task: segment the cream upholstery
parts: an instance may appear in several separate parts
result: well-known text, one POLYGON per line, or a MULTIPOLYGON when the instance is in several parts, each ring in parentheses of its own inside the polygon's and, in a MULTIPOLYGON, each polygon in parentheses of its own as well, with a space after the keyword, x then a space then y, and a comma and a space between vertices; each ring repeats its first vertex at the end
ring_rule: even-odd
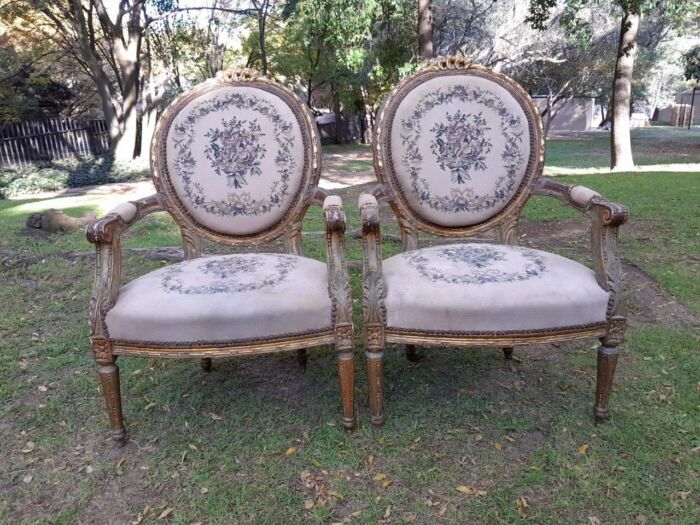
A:
POLYGON ((593 272, 581 264, 557 255, 535 250, 504 245, 470 243, 438 246, 406 252, 383 261, 383 273, 386 290, 387 327, 448 332, 492 332, 542 330, 605 323, 608 293, 599 286, 593 272))
POLYGON ((130 202, 125 202, 120 204, 119 204, 110 210, 107 214, 114 214, 119 215, 122 220, 127 223, 131 222, 135 218, 137 214, 137 207, 130 202))
POLYGON ((442 226, 453 227, 477 224, 493 216, 506 207, 515 195, 527 170, 531 147, 528 120, 519 102, 506 89, 490 79, 466 73, 458 75, 444 75, 432 78, 414 87, 399 104, 391 123, 390 152, 396 179, 412 211, 425 220, 442 226))
POLYGON ((570 193, 570 197, 572 201, 580 206, 586 206, 592 197, 599 196, 601 195, 599 193, 584 186, 578 185, 571 188, 570 193))
POLYGON ((172 122, 167 137, 167 161, 168 175, 179 199, 195 220, 208 228, 225 234, 244 235, 260 232, 277 223, 293 203, 293 199, 303 181, 304 163, 304 147, 300 125, 290 107, 277 95, 258 88, 226 86, 197 96, 182 108, 172 122))
POLYGON ((195 259, 168 266, 146 274, 121 288, 116 303, 106 316, 106 324, 111 340, 162 343, 184 343, 238 341, 332 329, 332 305, 329 297, 326 265, 318 261, 298 256, 271 254, 236 254, 195 259))

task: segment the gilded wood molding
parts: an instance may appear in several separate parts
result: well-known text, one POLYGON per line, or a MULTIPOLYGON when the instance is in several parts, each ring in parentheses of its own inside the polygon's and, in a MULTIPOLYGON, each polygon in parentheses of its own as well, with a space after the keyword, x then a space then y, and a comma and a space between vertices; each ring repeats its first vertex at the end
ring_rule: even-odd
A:
POLYGON ((382 275, 382 254, 380 224, 378 203, 374 197, 369 195, 363 195, 360 199, 360 208, 362 227, 363 261, 363 295, 362 299, 365 349, 370 352, 382 350, 384 346, 384 332, 386 324, 386 309, 384 301, 385 293, 382 275))

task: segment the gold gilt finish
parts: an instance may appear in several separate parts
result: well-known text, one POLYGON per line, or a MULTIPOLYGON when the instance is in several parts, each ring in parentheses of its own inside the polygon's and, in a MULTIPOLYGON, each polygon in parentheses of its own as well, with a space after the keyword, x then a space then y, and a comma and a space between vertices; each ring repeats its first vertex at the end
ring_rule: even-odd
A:
POLYGON ((437 58, 427 63, 423 69, 399 83, 386 99, 379 114, 374 143, 374 163, 376 175, 381 184, 360 198, 364 255, 363 272, 363 302, 364 336, 372 422, 378 425, 384 422, 383 391, 383 351, 386 343, 405 344, 408 359, 416 360, 415 347, 453 347, 494 346, 502 348, 507 359, 512 357, 513 347, 532 343, 552 343, 581 338, 598 337, 602 343, 598 352, 598 370, 594 413, 597 421, 608 418, 608 405, 618 353, 617 346, 623 343, 626 326, 626 313, 622 269, 617 248, 618 228, 628 220, 627 208, 609 201, 591 191, 572 193, 573 186, 541 176, 544 160, 544 138, 540 116, 527 93, 510 78, 459 58, 437 58), (592 224, 591 242, 593 263, 598 284, 609 293, 606 322, 596 325, 565 327, 556 330, 471 333, 389 329, 386 325, 385 289, 382 276, 382 265, 379 202, 387 202, 395 213, 401 230, 403 251, 417 248, 417 231, 445 237, 467 237, 493 228, 497 229, 504 244, 515 244, 519 214, 531 195, 543 195, 556 198, 589 216, 592 224), (411 210, 401 193, 401 188, 395 177, 389 146, 392 122, 398 106, 408 92, 428 79, 459 74, 473 75, 490 79, 509 91, 527 114, 532 147, 526 174, 512 201, 499 213, 480 224, 450 228, 427 222, 411 210))
POLYGON ((139 220, 152 212, 167 211, 180 227, 185 257, 189 259, 200 257, 200 241, 201 237, 231 245, 256 246, 282 237, 287 253, 301 255, 301 223, 308 207, 313 204, 322 206, 327 195, 325 191, 317 187, 321 166, 320 144, 316 125, 308 109, 290 90, 248 69, 236 69, 219 73, 216 78, 199 85, 180 97, 168 107, 158 125, 151 150, 151 166, 157 194, 131 202, 133 213, 113 212, 91 223, 86 230, 87 240, 96 246, 96 270, 90 304, 89 331, 94 356, 97 364, 113 436, 117 441, 125 442, 126 432, 121 403, 119 371, 116 361, 118 356, 170 358, 201 358, 202 369, 211 370, 211 358, 297 350, 300 362, 305 362, 305 348, 323 345, 335 345, 338 356, 343 425, 349 429, 355 426, 352 305, 344 249, 345 216, 340 202, 330 202, 324 209, 326 228, 326 254, 331 302, 333 306, 332 327, 326 331, 245 341, 208 343, 161 345, 110 340, 104 317, 118 299, 121 273, 121 234, 139 220), (224 86, 244 86, 268 91, 280 97, 292 110, 300 125, 304 150, 304 172, 302 180, 286 215, 274 226, 256 234, 240 236, 221 234, 198 224, 187 212, 175 194, 169 179, 164 151, 168 128, 176 114, 194 97, 224 86))

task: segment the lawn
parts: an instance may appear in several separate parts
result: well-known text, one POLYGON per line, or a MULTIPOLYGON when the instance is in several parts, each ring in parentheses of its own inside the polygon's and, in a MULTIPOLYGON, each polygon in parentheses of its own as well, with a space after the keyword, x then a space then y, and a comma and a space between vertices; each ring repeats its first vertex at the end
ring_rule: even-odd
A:
MULTIPOLYGON (((310 350, 307 370, 300 369, 292 353, 215 362, 213 373, 204 374, 196 361, 121 359, 122 387, 130 442, 122 449, 109 442, 104 405, 90 353, 86 320, 93 268, 91 249, 80 232, 42 236, 28 234, 23 226, 29 213, 54 206, 78 217, 88 211, 102 213, 120 199, 101 195, 0 201, 0 523, 188 523, 227 524, 401 523, 696 524, 700 513, 700 275, 700 131, 636 130, 634 144, 641 171, 607 174, 607 135, 599 133, 554 138, 548 145, 548 171, 566 181, 584 184, 630 207, 631 221, 622 229, 621 246, 630 293, 631 325, 618 369, 609 423, 595 426, 592 419, 596 341, 526 347, 516 351, 517 361, 507 361, 494 349, 423 351, 419 363, 409 363, 397 347, 386 351, 386 425, 379 430, 370 426, 361 342, 358 337, 356 367, 360 426, 350 434, 342 430, 334 355, 330 349, 310 350)), ((588 262, 587 220, 548 198, 535 197, 527 204, 520 232, 522 244, 540 246, 588 262)), ((157 213, 128 231, 125 280, 167 264, 153 248, 178 245, 177 231, 166 215, 157 213)), ((340 190, 349 221, 348 254, 351 261, 361 260, 356 197, 365 186, 340 190)), ((367 148, 351 148, 345 169, 351 174, 368 169, 367 148)), ((323 238, 313 232, 303 238, 306 255, 323 259, 323 238)), ((323 230, 320 209, 311 208, 303 226, 306 232, 323 230)), ((383 232, 396 236, 397 229, 389 210, 382 208, 383 232)), ((334 172, 343 172, 343 148, 331 148, 334 172)), ((351 262, 353 292, 359 298, 361 287, 359 265, 351 262)), ((398 244, 389 238, 384 244, 385 257, 398 251, 398 244)))

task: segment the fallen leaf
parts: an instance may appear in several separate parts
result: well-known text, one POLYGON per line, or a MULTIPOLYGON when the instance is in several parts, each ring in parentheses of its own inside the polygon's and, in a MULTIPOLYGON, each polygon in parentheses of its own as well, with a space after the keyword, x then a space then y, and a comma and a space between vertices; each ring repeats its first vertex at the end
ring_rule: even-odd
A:
POLYGON ((389 518, 391 515, 391 506, 388 506, 385 510, 383 517, 385 519, 389 518))
POLYGON ((589 516, 588 519, 590 525, 600 525, 601 523, 600 519, 594 516, 589 516))
POLYGON ((585 454, 589 446, 588 444, 582 444, 582 445, 578 447, 578 451, 579 455, 581 455, 585 454))
POLYGON ((687 498, 692 492, 692 490, 687 490, 689 491, 685 491, 679 492, 679 496, 681 497, 681 500, 685 501, 687 498))
POLYGON ((310 510, 314 508, 314 501, 311 499, 306 499, 304 502, 304 507, 306 510, 310 510))
POLYGON ((193 444, 189 444, 189 448, 193 450, 198 450, 197 446, 193 444))
POLYGON ((210 416, 212 420, 216 421, 220 421, 223 420, 223 417, 217 414, 213 413, 209 413, 210 416))
POLYGON ((296 452, 296 448, 294 447, 290 447, 286 450, 285 455, 291 455, 295 453, 296 452))
POLYGON ((461 486, 457 486, 455 490, 458 492, 465 494, 470 494, 474 491, 473 490, 471 487, 464 485, 459 485, 461 486))
POLYGON ((376 481, 380 481, 388 479, 386 478, 388 477, 384 474, 382 473, 378 473, 372 478, 376 481))
POLYGON ((200 493, 203 494, 207 494, 208 492, 208 488, 204 487, 203 486, 200 490, 200 493))
POLYGON ((32 482, 33 476, 28 474, 29 475, 25 475, 22 480, 24 482, 22 483, 28 484, 32 482))
POLYGON ((120 469, 124 464, 126 460, 125 456, 122 455, 118 461, 116 465, 116 469, 120 469))
POLYGON ((163 519, 167 517, 172 513, 174 509, 171 507, 169 507, 164 510, 161 513, 158 518, 159 520, 163 519))
POLYGON ((37 387, 40 392, 46 392, 48 391, 48 387, 44 385, 41 385, 37 387))
POLYGON ((90 465, 89 464, 86 468, 86 473, 88 474, 92 474, 93 470, 94 470, 92 466, 90 465))
POLYGON ((495 449, 501 451, 503 447, 501 443, 497 442, 495 443, 494 444, 495 449))

